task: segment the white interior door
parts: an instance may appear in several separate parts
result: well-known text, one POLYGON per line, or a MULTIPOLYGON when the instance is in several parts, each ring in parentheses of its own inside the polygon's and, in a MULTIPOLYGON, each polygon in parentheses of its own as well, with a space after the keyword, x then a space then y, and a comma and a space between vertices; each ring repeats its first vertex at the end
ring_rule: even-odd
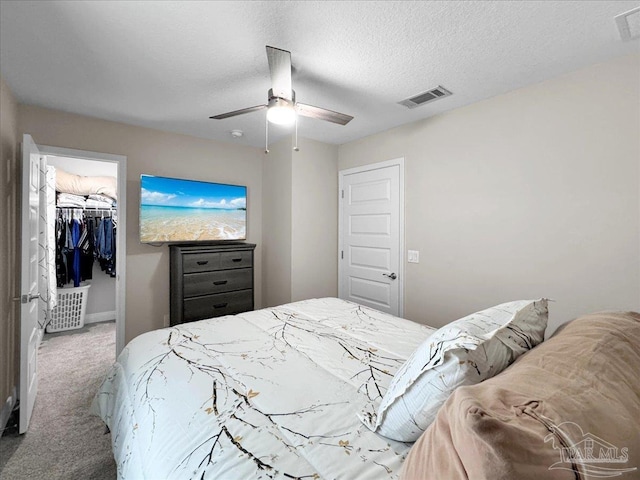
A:
POLYGON ((398 160, 340 172, 340 240, 339 297, 402 317, 402 291, 403 269, 401 249, 403 228, 402 221, 403 201, 401 184, 403 162, 398 160))
POLYGON ((38 286, 38 256, 39 186, 40 176, 39 172, 40 152, 30 135, 24 135, 22 147, 22 163, 21 238, 21 327, 20 354, 19 433, 26 433, 36 398, 38 381, 37 372, 37 353, 40 337, 38 326, 38 301, 39 297, 38 286))

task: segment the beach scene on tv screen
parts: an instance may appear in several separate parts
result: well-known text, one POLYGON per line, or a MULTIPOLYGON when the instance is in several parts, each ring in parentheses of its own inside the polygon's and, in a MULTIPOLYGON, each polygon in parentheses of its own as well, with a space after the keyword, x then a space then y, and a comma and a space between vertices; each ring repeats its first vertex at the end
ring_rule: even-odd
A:
POLYGON ((175 242, 227 240, 246 239, 246 187, 142 175, 141 180, 140 225, 140 241, 144 243, 163 242, 175 242))

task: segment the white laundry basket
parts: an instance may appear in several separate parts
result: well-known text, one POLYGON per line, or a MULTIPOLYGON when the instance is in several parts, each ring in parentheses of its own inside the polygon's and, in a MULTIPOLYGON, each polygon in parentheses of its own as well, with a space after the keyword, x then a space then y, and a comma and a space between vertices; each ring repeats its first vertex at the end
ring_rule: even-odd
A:
POLYGON ((46 328, 46 332, 56 332, 81 328, 84 324, 88 292, 91 285, 89 284, 84 286, 69 288, 59 288, 57 291, 57 305, 52 312, 52 318, 46 328))

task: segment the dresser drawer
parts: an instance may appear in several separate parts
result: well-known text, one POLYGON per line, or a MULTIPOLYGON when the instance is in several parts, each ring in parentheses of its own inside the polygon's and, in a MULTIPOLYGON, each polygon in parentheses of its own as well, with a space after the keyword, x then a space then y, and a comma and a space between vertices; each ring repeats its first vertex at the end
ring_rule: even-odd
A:
POLYGON ((184 321, 186 322, 248 311, 253 309, 253 290, 244 290, 242 291, 210 295, 191 298, 184 300, 184 321))
POLYGON ((190 297, 238 290, 251 289, 253 282, 253 268, 243 268, 245 269, 225 270, 187 274, 184 276, 183 291, 185 297, 190 297))
POLYGON ((220 268, 223 269, 238 268, 242 268, 252 266, 252 251, 238 251, 236 252, 226 252, 220 253, 220 268))
POLYGON ((183 272, 186 273, 200 272, 220 269, 220 259, 221 253, 214 253, 209 252, 205 253, 189 253, 183 255, 183 272))

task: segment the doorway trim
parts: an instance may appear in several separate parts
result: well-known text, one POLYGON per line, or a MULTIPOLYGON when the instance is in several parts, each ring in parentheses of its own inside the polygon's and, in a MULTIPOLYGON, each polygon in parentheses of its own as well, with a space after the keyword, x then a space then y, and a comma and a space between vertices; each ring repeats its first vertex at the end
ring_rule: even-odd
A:
MULTIPOLYGON (((338 191, 340 196, 344 186, 345 176, 398 165, 399 169, 399 247, 398 288, 399 289, 398 314, 399 318, 404 316, 404 309, 405 249, 405 195, 404 172, 404 157, 400 157, 394 159, 350 168, 339 171, 339 187, 338 191)), ((338 291, 339 293, 345 280, 341 266, 341 253, 343 249, 343 203, 341 198, 339 198, 338 225, 338 291)))
POLYGON ((116 249, 116 358, 125 346, 126 267, 126 166, 127 156, 64 148, 37 144, 41 155, 48 155, 98 161, 117 163, 117 188, 118 196, 116 209, 118 222, 118 231, 116 249))

